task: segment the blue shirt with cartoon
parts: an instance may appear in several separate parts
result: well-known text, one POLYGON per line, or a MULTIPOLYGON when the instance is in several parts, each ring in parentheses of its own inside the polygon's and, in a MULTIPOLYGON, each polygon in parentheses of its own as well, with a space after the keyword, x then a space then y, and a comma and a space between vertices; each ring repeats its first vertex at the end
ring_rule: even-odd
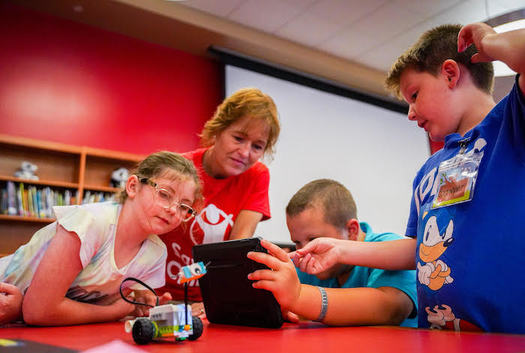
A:
POLYGON ((481 123, 463 136, 452 134, 446 137, 443 149, 430 157, 418 173, 414 181, 410 215, 406 232, 407 236, 417 236, 416 258, 419 313, 419 327, 426 328, 516 333, 525 334, 525 283, 522 271, 525 265, 525 101, 516 80, 513 90, 485 118, 481 123))

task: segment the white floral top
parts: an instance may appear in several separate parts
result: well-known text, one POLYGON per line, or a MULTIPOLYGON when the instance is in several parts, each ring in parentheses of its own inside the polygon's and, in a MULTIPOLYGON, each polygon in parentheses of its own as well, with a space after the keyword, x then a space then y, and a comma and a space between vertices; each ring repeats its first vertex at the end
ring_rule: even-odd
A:
MULTIPOLYGON (((106 202, 81 205, 53 207, 57 221, 37 231, 28 243, 22 246, 13 254, 0 259, 0 281, 14 284, 24 293, 29 286, 36 270, 52 238, 56 233, 57 224, 78 236, 81 242, 79 254, 83 269, 74 280, 65 296, 78 301, 94 303, 106 299, 110 296, 119 295, 119 287, 123 279, 127 277, 136 277, 154 288, 163 287, 165 280, 165 265, 167 253, 165 245, 157 235, 150 235, 143 243, 141 248, 135 257, 125 266, 117 268, 114 258, 114 244, 118 218, 120 213, 121 205, 113 202, 106 202)), ((123 288, 145 289, 131 281, 125 283, 123 288)), ((67 266, 67 262, 62 265, 67 266)))

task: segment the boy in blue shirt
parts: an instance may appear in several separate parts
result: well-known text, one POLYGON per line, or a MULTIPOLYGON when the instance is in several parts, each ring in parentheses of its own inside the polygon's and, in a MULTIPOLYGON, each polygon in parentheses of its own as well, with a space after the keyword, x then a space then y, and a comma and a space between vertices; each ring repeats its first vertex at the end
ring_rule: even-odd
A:
POLYGON ((525 333, 524 309, 522 303, 525 293, 523 270, 525 263, 525 221, 523 205, 525 197, 525 115, 525 29, 498 34, 487 24, 475 23, 462 28, 458 25, 443 25, 428 31, 395 62, 386 81, 387 87, 403 98, 409 105, 408 117, 428 132, 431 139, 445 141, 444 148, 430 157, 417 174, 413 184, 414 191, 406 234, 413 238, 377 244, 364 244, 319 240, 298 251, 293 258, 300 268, 310 273, 317 273, 335 262, 389 269, 417 268, 419 327, 461 330, 478 330, 494 332, 525 333), (518 73, 515 84, 509 95, 496 105, 491 95, 493 80, 492 60, 501 60, 518 73))
MULTIPOLYGON (((255 271, 249 278, 256 281, 254 287, 272 291, 284 310, 297 314, 307 319, 321 321, 329 325, 397 325, 413 327, 417 326, 415 271, 391 271, 341 264, 335 264, 316 276, 307 274, 295 269, 287 254, 282 249, 264 240, 263 244, 272 255, 260 253, 250 253, 249 257, 270 267, 274 271, 266 270, 255 271)), ((379 242, 402 238, 394 233, 375 234, 368 224, 357 220, 356 206, 351 194, 344 186, 334 180, 320 179, 311 182, 302 187, 291 199, 286 209, 288 228, 293 241, 299 249, 315 238, 324 237, 355 242, 379 242)))

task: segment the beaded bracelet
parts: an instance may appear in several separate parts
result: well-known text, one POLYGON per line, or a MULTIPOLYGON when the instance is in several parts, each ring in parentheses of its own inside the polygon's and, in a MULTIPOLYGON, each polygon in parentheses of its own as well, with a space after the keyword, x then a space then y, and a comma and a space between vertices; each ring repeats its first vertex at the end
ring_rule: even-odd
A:
POLYGON ((317 287, 321 293, 322 303, 321 311, 318 317, 315 321, 317 321, 322 322, 326 316, 328 304, 327 294, 324 288, 320 287, 317 287))

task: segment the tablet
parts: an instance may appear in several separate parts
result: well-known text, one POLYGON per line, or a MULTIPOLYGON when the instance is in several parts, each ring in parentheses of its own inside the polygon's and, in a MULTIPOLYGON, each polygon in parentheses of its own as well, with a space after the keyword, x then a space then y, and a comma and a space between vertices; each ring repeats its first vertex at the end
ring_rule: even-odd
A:
POLYGON ((255 270, 269 268, 264 265, 251 260, 246 257, 249 251, 268 252, 260 245, 260 238, 243 239, 197 245, 193 247, 193 257, 195 262, 202 261, 206 266, 207 274, 199 279, 199 283, 207 318, 211 323, 274 328, 282 327, 283 320, 280 306, 270 291, 252 288, 253 281, 248 280, 247 275, 255 270))

